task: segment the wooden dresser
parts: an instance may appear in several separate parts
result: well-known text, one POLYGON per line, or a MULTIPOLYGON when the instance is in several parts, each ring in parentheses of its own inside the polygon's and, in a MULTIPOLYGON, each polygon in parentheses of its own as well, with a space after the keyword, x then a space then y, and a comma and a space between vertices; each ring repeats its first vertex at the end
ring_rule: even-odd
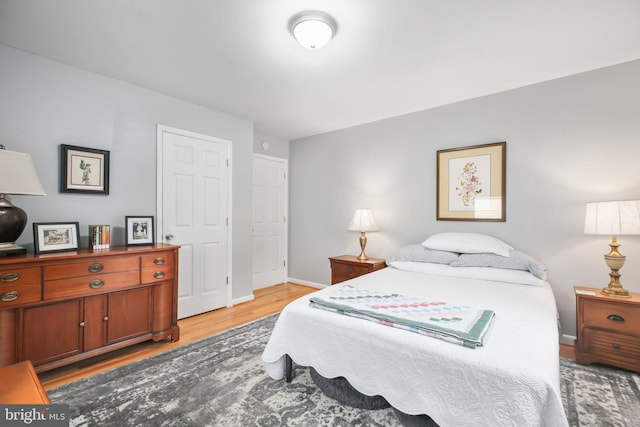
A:
POLYGON ((581 364, 602 363, 634 371, 640 372, 640 294, 632 294, 632 298, 620 298, 603 295, 599 289, 579 286, 575 286, 578 336, 576 348, 576 361, 581 364))
POLYGON ((331 285, 370 273, 374 271, 382 269, 386 267, 386 262, 384 259, 370 258, 364 261, 359 260, 357 256, 347 255, 343 255, 329 258, 331 269, 331 285))
POLYGON ((31 254, 0 258, 0 367, 30 359, 38 373, 150 339, 156 341, 169 339, 175 341, 179 340, 179 328, 177 323, 178 263, 178 246, 163 244, 150 246, 114 247, 104 250, 83 250, 35 255, 31 254))

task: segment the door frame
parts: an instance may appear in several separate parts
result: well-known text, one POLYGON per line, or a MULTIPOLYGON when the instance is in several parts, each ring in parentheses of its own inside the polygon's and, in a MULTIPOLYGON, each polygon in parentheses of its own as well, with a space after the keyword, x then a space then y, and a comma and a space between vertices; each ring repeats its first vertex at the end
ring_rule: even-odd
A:
POLYGON ((227 146, 227 168, 228 172, 227 181, 227 266, 227 276, 228 278, 226 300, 226 307, 233 307, 232 292, 233 286, 232 263, 233 224, 232 203, 232 167, 233 163, 232 158, 232 141, 194 132, 171 127, 157 123, 156 150, 157 157, 156 164, 157 171, 156 175, 157 181, 156 187, 157 191, 156 202, 156 242, 160 242, 164 243, 163 216, 163 178, 164 174, 163 159, 163 132, 168 132, 183 136, 224 144, 227 146))
MULTIPOLYGON (((288 242, 289 220, 289 199, 288 195, 289 191, 289 160, 285 158, 265 155, 257 153, 253 153, 252 160, 256 158, 283 163, 284 165, 286 176, 286 183, 284 191, 284 208, 285 216, 284 239, 284 260, 285 264, 284 269, 284 275, 283 279, 285 284, 288 280, 288 269, 289 265, 288 254, 288 242)), ((254 289, 254 285, 252 282, 252 292, 254 289)), ((253 218, 252 220, 252 226, 253 224, 253 218)), ((252 239, 253 237, 253 231, 252 233, 252 239)))

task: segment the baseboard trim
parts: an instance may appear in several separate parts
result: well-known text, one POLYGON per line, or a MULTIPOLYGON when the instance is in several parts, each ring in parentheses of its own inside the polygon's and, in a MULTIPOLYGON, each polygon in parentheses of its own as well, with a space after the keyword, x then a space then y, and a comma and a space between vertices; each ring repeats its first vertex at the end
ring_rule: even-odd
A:
POLYGON ((289 282, 302 285, 320 289, 328 287, 329 285, 322 284, 314 282, 304 280, 290 277, 286 280, 289 282))
POLYGON ((232 304, 235 305, 242 303, 251 301, 255 300, 255 297, 252 292, 252 294, 232 300, 232 304))

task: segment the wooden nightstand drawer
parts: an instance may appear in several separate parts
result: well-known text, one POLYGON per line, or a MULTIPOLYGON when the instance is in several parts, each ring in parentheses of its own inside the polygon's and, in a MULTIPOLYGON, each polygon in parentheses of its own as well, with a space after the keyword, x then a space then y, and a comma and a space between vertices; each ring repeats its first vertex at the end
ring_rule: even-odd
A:
POLYGON ((362 261, 355 256, 343 255, 344 256, 333 257, 329 258, 331 267, 332 285, 341 282, 361 276, 386 267, 386 263, 384 259, 372 258, 362 261))
POLYGON ((584 313, 583 322, 585 326, 605 329, 640 336, 640 311, 637 307, 621 305, 619 304, 593 300, 584 300, 584 313))
POLYGON ((601 331, 597 330, 585 329, 583 337, 584 341, 584 351, 600 357, 620 360, 633 361, 640 365, 640 338, 636 338, 625 335, 601 331))
POLYGON ((335 277, 340 281, 344 281, 353 278, 366 274, 370 272, 369 266, 362 266, 346 264, 335 264, 332 268, 332 272, 335 277))

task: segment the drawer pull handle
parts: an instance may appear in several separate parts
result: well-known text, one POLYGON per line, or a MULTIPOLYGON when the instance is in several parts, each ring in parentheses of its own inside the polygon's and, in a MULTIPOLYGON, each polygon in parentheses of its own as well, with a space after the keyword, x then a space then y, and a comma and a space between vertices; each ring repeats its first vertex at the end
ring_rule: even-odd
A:
POLYGON ((20 277, 19 273, 11 272, 9 273, 5 273, 0 276, 0 281, 5 282, 12 282, 17 281, 20 277))
POLYGON ((85 322, 83 321, 82 320, 79 324, 80 327, 85 327, 85 322))
POLYGON ((1 295, 0 296, 0 300, 4 302, 11 302, 17 300, 19 297, 19 292, 17 291, 8 291, 10 292, 6 292, 1 295))
POLYGON ((352 274, 353 273, 353 269, 349 268, 346 270, 348 274, 352 274))
POLYGON ((93 289, 98 289, 102 287, 106 283, 102 280, 100 279, 94 279, 89 282, 89 287, 93 289))
POLYGON ((165 258, 159 257, 154 259, 154 264, 159 265, 163 265, 165 262, 165 258))
POLYGON ((620 345, 616 343, 614 343, 613 346, 614 349, 620 349, 620 345))
POLYGON ((89 266, 88 271, 94 273, 101 272, 104 268, 103 264, 99 263, 94 263, 89 266))
POLYGON ((107 322, 109 320, 108 316, 104 316, 103 319, 104 322, 107 322))
POLYGON ((157 279, 161 279, 165 277, 165 273, 161 271, 159 272, 155 272, 153 276, 157 279))
POLYGON ((609 320, 619 322, 624 322, 625 320, 622 316, 614 314, 610 314, 607 318, 609 320))

